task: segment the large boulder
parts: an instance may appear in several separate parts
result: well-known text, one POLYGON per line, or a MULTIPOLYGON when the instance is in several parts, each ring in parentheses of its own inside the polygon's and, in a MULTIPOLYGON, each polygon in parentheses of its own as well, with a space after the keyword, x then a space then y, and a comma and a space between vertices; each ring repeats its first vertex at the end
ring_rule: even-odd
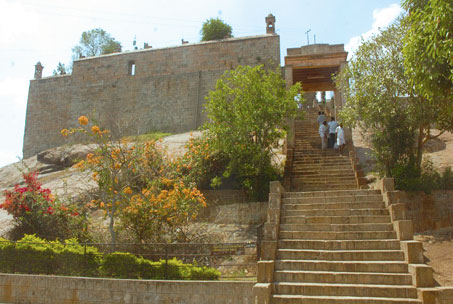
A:
POLYGON ((44 151, 37 154, 37 160, 42 163, 64 167, 70 167, 75 163, 85 158, 88 153, 93 152, 96 147, 94 144, 87 145, 81 144, 75 144, 70 146, 66 145, 44 151))

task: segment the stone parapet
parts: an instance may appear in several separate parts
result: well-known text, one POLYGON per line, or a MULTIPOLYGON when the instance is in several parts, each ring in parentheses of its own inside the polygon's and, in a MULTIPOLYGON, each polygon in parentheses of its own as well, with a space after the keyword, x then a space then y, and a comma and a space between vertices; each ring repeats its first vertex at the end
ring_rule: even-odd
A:
POLYGON ((79 304, 145 304, 152 303, 169 304, 174 303, 197 304, 210 304, 214 303, 225 304, 229 303, 246 304, 252 304, 252 289, 256 282, 214 281, 165 281, 143 280, 131 280, 71 277, 0 274, 0 303, 60 304, 64 303, 79 304))

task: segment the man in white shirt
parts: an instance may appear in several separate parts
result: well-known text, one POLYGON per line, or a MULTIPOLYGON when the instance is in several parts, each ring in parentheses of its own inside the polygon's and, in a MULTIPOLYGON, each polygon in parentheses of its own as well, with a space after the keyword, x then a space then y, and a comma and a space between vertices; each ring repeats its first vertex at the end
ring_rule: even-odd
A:
POLYGON ((345 137, 342 123, 340 123, 340 125, 336 128, 337 140, 337 144, 339 148, 340 155, 342 155, 342 152, 346 143, 345 141, 345 137))
POLYGON ((322 142, 322 149, 325 149, 327 145, 327 129, 328 131, 327 122, 325 121, 323 121, 319 128, 319 134, 321 138, 322 142))
POLYGON ((331 121, 328 123, 329 133, 328 144, 328 148, 334 149, 335 140, 336 128, 338 127, 338 123, 336 122, 334 117, 331 117, 331 121))
POLYGON ((319 125, 322 125, 326 118, 325 117, 324 112, 318 112, 318 116, 317 121, 319 125))

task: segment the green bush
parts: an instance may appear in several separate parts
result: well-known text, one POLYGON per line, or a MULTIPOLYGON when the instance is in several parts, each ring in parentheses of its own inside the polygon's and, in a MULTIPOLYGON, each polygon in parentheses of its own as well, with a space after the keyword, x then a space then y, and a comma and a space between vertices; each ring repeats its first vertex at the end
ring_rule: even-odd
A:
POLYGON ((221 272, 213 268, 205 267, 192 267, 190 270, 190 280, 218 280, 220 276, 221 272))
POLYGON ((180 280, 184 279, 209 280, 219 279, 220 274, 217 270, 207 267, 198 267, 191 264, 186 264, 174 258, 167 261, 161 260, 156 262, 124 252, 116 252, 102 256, 96 248, 77 243, 77 239, 69 239, 62 243, 47 241, 34 235, 27 235, 16 243, 0 238, 0 272, 7 273, 52 274, 74 276, 99 276, 129 279, 180 280))
POLYGON ((422 164, 421 169, 418 169, 414 161, 407 161, 402 163, 398 163, 392 170, 392 175, 395 180, 395 186, 397 190, 412 191, 423 191, 428 194, 435 190, 453 190, 453 173, 450 167, 446 168, 442 174, 439 173, 434 166, 431 160, 425 160, 422 164))
POLYGON ((139 271, 140 267, 140 262, 138 258, 134 255, 129 253, 119 252, 115 252, 113 253, 104 255, 101 266, 101 274, 106 277, 125 278, 140 278, 140 273, 139 271))

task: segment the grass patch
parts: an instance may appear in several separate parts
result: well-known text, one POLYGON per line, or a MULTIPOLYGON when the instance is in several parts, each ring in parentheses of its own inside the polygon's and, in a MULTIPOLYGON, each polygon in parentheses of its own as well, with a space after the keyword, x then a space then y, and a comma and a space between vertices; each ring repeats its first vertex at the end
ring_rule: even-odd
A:
POLYGON ((137 136, 133 136, 127 137, 128 139, 132 141, 143 142, 155 140, 159 140, 160 139, 174 134, 171 133, 167 133, 158 131, 153 131, 148 133, 139 135, 137 136))

